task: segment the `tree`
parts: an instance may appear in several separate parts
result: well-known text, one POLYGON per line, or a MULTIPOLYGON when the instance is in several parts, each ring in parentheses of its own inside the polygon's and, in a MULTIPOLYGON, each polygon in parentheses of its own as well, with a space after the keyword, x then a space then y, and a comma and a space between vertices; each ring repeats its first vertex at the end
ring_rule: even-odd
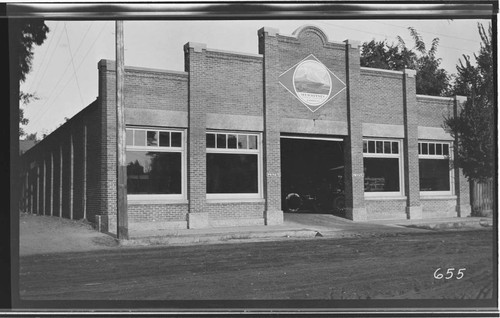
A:
POLYGON ((417 70, 416 81, 416 86, 417 94, 433 95, 438 96, 447 94, 449 90, 449 77, 446 71, 440 67, 441 59, 436 58, 437 49, 439 44, 439 38, 434 38, 429 50, 426 49, 425 43, 419 33, 414 28, 408 27, 410 33, 414 40, 415 44, 413 49, 409 49, 401 37, 398 36, 398 45, 388 44, 385 40, 377 42, 374 40, 363 43, 361 53, 361 66, 387 69, 400 71, 406 68, 417 70))
MULTIPOLYGON (((15 71, 17 77, 22 84, 26 79, 26 75, 32 70, 33 52, 34 45, 40 45, 46 40, 49 29, 41 19, 14 19, 10 25, 12 39, 11 46, 13 52, 17 58, 17 61, 15 71)), ((19 91, 19 99, 24 107, 32 100, 37 99, 36 95, 33 93, 19 91)), ((28 124, 28 119, 24 117, 24 110, 20 106, 19 117, 19 121, 20 125, 19 130, 19 135, 23 137, 25 133, 21 126, 28 124)))
POLYGON ((37 133, 30 133, 32 134, 27 134, 25 138, 25 140, 31 140, 35 142, 36 143, 41 140, 38 139, 37 133))
POLYGON ((494 105, 494 85, 492 41, 492 28, 490 24, 487 33, 482 24, 478 24, 478 29, 481 39, 481 47, 478 55, 474 54, 477 66, 471 65, 470 56, 463 55, 463 59, 457 67, 458 74, 453 87, 454 94, 468 96, 467 101, 455 118, 450 116, 445 119, 444 125, 453 137, 458 137, 458 154, 454 159, 454 165, 463 169, 463 173, 471 181, 483 182, 493 177, 495 172, 495 126, 496 128, 494 105))

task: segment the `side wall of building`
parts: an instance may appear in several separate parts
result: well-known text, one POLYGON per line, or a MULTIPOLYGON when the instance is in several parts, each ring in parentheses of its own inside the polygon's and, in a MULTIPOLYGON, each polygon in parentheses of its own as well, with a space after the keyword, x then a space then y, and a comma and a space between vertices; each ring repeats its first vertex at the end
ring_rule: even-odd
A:
POLYGON ((99 122, 98 105, 96 101, 69 120, 25 153, 21 160, 23 174, 21 175, 22 185, 21 207, 24 212, 63 217, 73 219, 87 219, 93 222, 94 216, 101 213, 100 206, 98 202, 100 186, 97 171, 100 165, 98 158, 99 134, 98 124, 99 122))

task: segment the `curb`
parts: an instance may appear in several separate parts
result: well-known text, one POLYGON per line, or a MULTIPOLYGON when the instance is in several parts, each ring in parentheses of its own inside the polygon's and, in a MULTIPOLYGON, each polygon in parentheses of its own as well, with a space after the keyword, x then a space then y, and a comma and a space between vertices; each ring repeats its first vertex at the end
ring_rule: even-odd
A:
POLYGON ((431 223, 413 224, 401 225, 410 228, 426 229, 435 230, 454 229, 458 229, 468 227, 492 227, 493 223, 492 219, 479 219, 481 220, 457 221, 447 222, 431 223))
POLYGON ((182 245, 217 242, 224 242, 234 240, 255 239, 278 238, 313 238, 319 235, 317 231, 303 229, 305 230, 285 230, 269 232, 241 232, 221 233, 194 235, 178 235, 145 237, 131 238, 128 240, 117 240, 120 246, 143 246, 166 245, 182 245))

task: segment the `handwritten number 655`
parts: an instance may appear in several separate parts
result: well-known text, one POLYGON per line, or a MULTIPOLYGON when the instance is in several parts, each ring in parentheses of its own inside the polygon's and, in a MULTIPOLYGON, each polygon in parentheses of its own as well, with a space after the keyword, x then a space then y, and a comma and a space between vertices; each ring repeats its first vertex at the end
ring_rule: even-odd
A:
POLYGON ((434 274, 434 278, 439 280, 444 278, 445 279, 450 279, 454 277, 454 275, 457 280, 462 279, 464 275, 464 270, 465 272, 466 268, 459 268, 455 276, 455 269, 455 268, 447 268, 445 274, 441 273, 441 268, 439 268, 435 270, 434 274))

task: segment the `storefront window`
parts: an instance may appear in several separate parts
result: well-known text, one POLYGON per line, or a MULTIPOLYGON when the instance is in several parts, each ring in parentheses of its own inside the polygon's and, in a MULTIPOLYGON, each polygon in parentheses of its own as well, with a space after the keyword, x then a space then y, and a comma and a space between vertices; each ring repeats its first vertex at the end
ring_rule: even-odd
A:
POLYGON ((207 162, 206 166, 207 180, 207 198, 212 199, 216 199, 261 198, 261 151, 258 145, 259 141, 259 135, 255 134, 223 133, 213 133, 209 132, 206 137, 207 143, 207 162))
POLYGON ((258 193, 258 155, 254 154, 229 154, 207 153, 207 193, 258 193))
POLYGON ((399 159, 395 158, 364 158, 363 162, 364 164, 364 184, 365 192, 400 192, 399 184, 400 182, 399 167, 399 159))
POLYGON ((451 180, 452 174, 450 166, 449 149, 451 144, 447 143, 423 142, 419 142, 419 171, 420 191, 426 194, 451 194, 451 180))
POLYGON ((181 153, 171 152, 128 151, 127 151, 127 194, 182 194, 181 153))
POLYGON ((158 199, 181 198, 185 192, 184 190, 184 149, 182 141, 183 132, 175 131, 151 129, 139 129, 127 128, 126 137, 127 146, 126 151, 127 173, 127 192, 130 199, 158 199))
POLYGON ((402 187, 401 158, 399 141, 391 140, 375 140, 367 139, 363 141, 364 169, 364 190, 367 195, 402 195, 402 187))

